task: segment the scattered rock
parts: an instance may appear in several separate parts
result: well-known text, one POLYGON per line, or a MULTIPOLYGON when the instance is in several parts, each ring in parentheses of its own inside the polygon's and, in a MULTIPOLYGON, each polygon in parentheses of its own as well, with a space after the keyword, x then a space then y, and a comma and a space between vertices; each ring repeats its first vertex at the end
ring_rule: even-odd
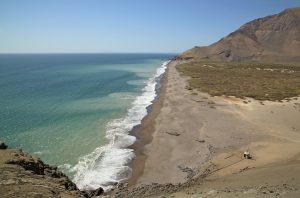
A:
POLYGON ((4 143, 5 142, 0 141, 0 149, 7 149, 8 146, 4 143))
POLYGON ((192 168, 181 166, 183 165, 178 165, 177 167, 183 172, 187 173, 186 179, 189 180, 193 178, 196 174, 194 170, 192 168))
POLYGON ((20 153, 22 154, 16 156, 13 158, 8 160, 7 163, 8 164, 13 164, 18 165, 22 167, 26 170, 30 170, 34 172, 36 174, 43 175, 44 173, 44 163, 38 158, 36 158, 27 154, 23 153, 20 153))
POLYGON ((216 152, 215 148, 214 148, 210 143, 207 147, 210 153, 212 154, 216 152))
POLYGON ((91 198, 99 196, 103 194, 104 193, 104 189, 101 187, 97 188, 99 189, 87 191, 86 192, 87 197, 91 198))

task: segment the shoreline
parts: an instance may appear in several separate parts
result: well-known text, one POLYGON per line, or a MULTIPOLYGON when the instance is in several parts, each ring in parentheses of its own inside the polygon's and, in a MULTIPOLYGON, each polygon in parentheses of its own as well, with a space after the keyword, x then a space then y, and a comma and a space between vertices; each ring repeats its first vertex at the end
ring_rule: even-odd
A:
MULTIPOLYGON (((173 61, 168 64, 161 82, 161 87, 159 96, 151 106, 151 110, 143 120, 141 124, 132 131, 132 135, 137 137, 136 143, 130 147, 135 151, 136 157, 132 163, 132 177, 126 181, 133 190, 145 185, 151 185, 145 188, 151 192, 153 185, 162 185, 164 190, 168 189, 169 185, 173 185, 172 192, 181 187, 193 185, 190 181, 205 181, 202 185, 207 186, 205 190, 209 193, 209 188, 223 188, 219 181, 226 179, 231 182, 231 177, 244 179, 244 174, 254 174, 250 177, 263 179, 280 167, 287 167, 299 160, 300 124, 296 118, 299 117, 300 107, 299 103, 300 97, 296 100, 282 102, 258 101, 247 97, 247 103, 241 99, 233 97, 212 97, 205 93, 194 90, 186 90, 186 78, 180 75, 175 66, 178 61, 173 61), (254 160, 244 160, 242 156, 245 150, 250 150, 254 160), (264 168, 264 172, 260 172, 261 168, 264 168), (212 178, 217 182, 210 182, 212 178), (206 185, 212 183, 210 187, 206 185)), ((289 180, 292 174, 282 171, 278 176, 274 175, 272 180, 268 180, 269 185, 278 185, 279 178, 285 178, 288 184, 294 185, 289 180)), ((238 188, 243 189, 243 184, 248 185, 247 181, 240 183, 232 183, 238 188)), ((189 197, 181 192, 178 197, 189 197)), ((300 176, 294 172, 296 177, 300 176)))
POLYGON ((156 118, 160 112, 163 104, 164 99, 166 92, 166 87, 168 80, 168 74, 169 66, 173 61, 172 59, 167 65, 167 67, 160 81, 160 86, 158 90, 157 98, 154 100, 153 104, 148 107, 149 111, 147 115, 142 119, 141 124, 135 127, 130 133, 132 135, 136 137, 135 143, 128 148, 133 149, 136 156, 131 165, 132 169, 132 175, 127 181, 130 186, 134 186, 139 178, 143 173, 146 160, 147 156, 144 152, 145 146, 151 142, 153 138, 154 127, 154 123, 156 118))
POLYGON ((168 61, 164 61, 155 69, 154 74, 149 77, 141 90, 141 94, 136 96, 127 110, 125 115, 120 118, 114 119, 106 125, 106 137, 109 142, 108 144, 95 148, 92 152, 80 158, 79 162, 69 170, 76 170, 73 180, 80 189, 94 189, 100 186, 106 191, 110 191, 110 189, 114 187, 114 184, 127 180, 131 175, 132 170, 131 167, 132 162, 135 156, 134 151, 130 146, 135 143, 136 137, 132 133, 136 126, 139 126, 144 117, 149 113, 149 108, 153 103, 156 100, 160 86, 160 81, 167 67, 168 61), (103 177, 103 180, 98 178, 103 177), (90 163, 91 160, 95 162, 90 163))

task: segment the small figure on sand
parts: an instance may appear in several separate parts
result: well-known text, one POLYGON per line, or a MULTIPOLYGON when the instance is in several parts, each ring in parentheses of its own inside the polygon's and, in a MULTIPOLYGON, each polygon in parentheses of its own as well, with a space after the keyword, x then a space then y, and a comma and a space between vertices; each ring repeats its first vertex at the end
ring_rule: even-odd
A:
POLYGON ((249 151, 245 151, 244 154, 244 158, 247 159, 251 159, 252 158, 249 151))

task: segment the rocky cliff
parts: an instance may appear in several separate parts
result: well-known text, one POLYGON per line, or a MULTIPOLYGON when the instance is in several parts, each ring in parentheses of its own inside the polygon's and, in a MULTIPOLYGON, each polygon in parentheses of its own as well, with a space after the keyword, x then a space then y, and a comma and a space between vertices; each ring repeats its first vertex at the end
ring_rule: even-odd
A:
POLYGON ((243 25, 237 30, 213 44, 205 47, 195 47, 178 56, 178 58, 183 59, 213 60, 224 61, 279 61, 283 62, 296 61, 300 61, 300 7, 294 8, 287 9, 282 12, 281 13, 265 17, 254 20, 243 25))
POLYGON ((100 188, 96 191, 88 192, 81 192, 72 181, 55 167, 43 163, 40 159, 25 153, 18 149, 9 149, 4 143, 0 141, 0 198, 9 198, 16 197, 20 198, 37 197, 53 198, 64 197, 70 198, 75 197, 93 197, 99 195, 104 191, 100 188))

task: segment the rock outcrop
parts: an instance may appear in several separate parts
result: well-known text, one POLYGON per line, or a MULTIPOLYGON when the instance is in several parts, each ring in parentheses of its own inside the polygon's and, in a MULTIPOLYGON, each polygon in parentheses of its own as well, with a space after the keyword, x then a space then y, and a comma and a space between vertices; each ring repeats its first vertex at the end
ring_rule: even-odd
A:
POLYGON ((216 60, 217 61, 278 61, 283 62, 300 61, 300 7, 294 8, 287 9, 280 13, 251 21, 242 26, 237 30, 213 44, 205 47, 195 47, 185 52, 178 56, 178 59, 216 60))
POLYGON ((101 187, 95 191, 87 192, 81 192, 76 186, 66 175, 61 172, 55 167, 48 165, 44 163, 38 158, 25 153, 18 149, 8 149, 4 142, 0 142, 0 198, 6 198, 19 197, 17 198, 40 197, 50 198, 67 197, 69 198, 74 197, 92 197, 97 196, 103 193, 103 189, 101 187))
POLYGON ((4 142, 0 141, 0 149, 6 149, 7 147, 7 146, 4 142))

